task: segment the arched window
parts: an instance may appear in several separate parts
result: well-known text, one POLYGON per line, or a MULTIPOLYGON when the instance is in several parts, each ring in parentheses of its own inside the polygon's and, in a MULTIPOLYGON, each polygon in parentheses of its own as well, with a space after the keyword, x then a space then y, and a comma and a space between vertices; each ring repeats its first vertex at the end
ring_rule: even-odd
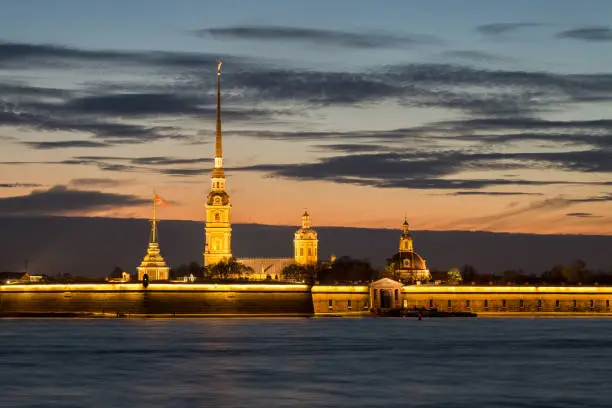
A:
POLYGON ((219 213, 215 213, 215 216, 214 217, 216 222, 219 222, 220 220, 220 215, 219 213))
POLYGON ((304 248, 300 248, 300 256, 303 256, 304 254, 304 248))
POLYGON ((308 256, 312 256, 312 248, 308 248, 308 256))

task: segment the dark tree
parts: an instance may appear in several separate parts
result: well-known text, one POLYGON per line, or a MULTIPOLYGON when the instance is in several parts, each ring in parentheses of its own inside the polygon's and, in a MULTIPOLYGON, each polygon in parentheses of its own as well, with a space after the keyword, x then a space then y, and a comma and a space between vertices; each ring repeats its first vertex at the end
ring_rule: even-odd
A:
POLYGON ((227 280, 230 279, 238 279, 248 277, 249 274, 253 273, 253 269, 250 267, 238 262, 236 258, 233 257, 227 260, 223 260, 209 268, 209 276, 213 279, 227 280))
POLYGON ((203 278, 204 276, 204 268, 194 261, 192 261, 191 263, 190 261, 188 268, 187 275, 192 275, 197 278, 203 278))
POLYGON ((335 260, 327 270, 320 271, 318 280, 322 284, 350 283, 363 282, 370 282, 379 278, 379 272, 372 268, 368 261, 355 259, 348 257, 342 257, 335 260))
POLYGON ((110 278, 114 278, 119 279, 117 278, 122 278, 123 271, 121 267, 117 266, 112 270, 112 271, 109 276, 110 278))
POLYGON ((313 283, 320 269, 318 265, 307 265, 309 266, 294 264, 292 264, 285 267, 281 272, 281 277, 285 280, 290 281, 301 282, 309 284, 313 283))

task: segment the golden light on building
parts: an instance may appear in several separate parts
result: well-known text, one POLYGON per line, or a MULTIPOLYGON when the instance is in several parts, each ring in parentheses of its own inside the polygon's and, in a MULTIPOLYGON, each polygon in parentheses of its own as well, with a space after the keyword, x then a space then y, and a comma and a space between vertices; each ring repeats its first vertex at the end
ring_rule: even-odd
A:
POLYGON ((226 181, 223 164, 221 106, 221 67, 222 63, 219 59, 217 70, 217 101, 216 134, 214 165, 211 178, 211 190, 207 197, 206 206, 204 265, 208 266, 216 264, 223 260, 226 260, 232 257, 231 246, 231 221, 230 223, 231 210, 230 197, 226 190, 226 181))
POLYGON ((427 267, 426 260, 414 251, 414 242, 409 230, 409 224, 406 217, 402 225, 402 233, 399 242, 399 252, 394 255, 391 260, 391 264, 397 276, 401 281, 414 283, 417 282, 427 281, 431 279, 431 273, 427 267))
POLYGON ((306 211, 302 217, 302 227, 294 233, 294 255, 295 263, 299 265, 315 265, 318 261, 318 233, 311 227, 310 214, 306 211))
POLYGON ((153 204, 153 216, 151 220, 151 232, 147 252, 141 263, 137 268, 138 276, 138 280, 142 281, 147 277, 149 281, 164 280, 169 280, 169 269, 161 253, 158 240, 157 222, 156 213, 156 208, 158 204, 163 205, 167 205, 158 195, 154 193, 153 204))

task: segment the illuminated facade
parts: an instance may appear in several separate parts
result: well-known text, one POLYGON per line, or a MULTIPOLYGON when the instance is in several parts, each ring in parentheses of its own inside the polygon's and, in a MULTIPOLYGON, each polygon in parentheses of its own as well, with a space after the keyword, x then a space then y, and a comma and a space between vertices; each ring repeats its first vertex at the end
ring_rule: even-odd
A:
POLYGON ((214 165, 212 172, 211 183, 211 190, 207 197, 206 208, 204 266, 214 265, 223 260, 226 260, 232 257, 231 246, 231 221, 230 223, 231 210, 230 197, 226 190, 226 181, 223 164, 222 143, 221 106, 221 61, 219 61, 217 72, 217 101, 216 134, 214 165))
POLYGON ((156 205, 158 200, 156 195, 153 202, 153 217, 151 220, 151 233, 147 253, 144 257, 141 263, 137 268, 138 276, 138 280, 142 281, 147 274, 149 281, 165 280, 169 280, 169 273, 170 269, 167 265, 161 253, 158 240, 156 212, 156 205))
POLYGON ((294 239, 294 255, 295 263, 299 265, 315 265, 318 260, 318 233, 313 229, 311 227, 310 215, 306 211, 302 217, 302 228, 295 232, 294 239))
POLYGON ((402 228, 402 233, 399 242, 399 252, 394 255, 390 260, 390 264, 397 278, 403 282, 410 283, 427 281, 431 279, 431 274, 427 267, 426 262, 419 254, 414 251, 414 247, 413 238, 409 231, 409 223, 405 218, 402 228))

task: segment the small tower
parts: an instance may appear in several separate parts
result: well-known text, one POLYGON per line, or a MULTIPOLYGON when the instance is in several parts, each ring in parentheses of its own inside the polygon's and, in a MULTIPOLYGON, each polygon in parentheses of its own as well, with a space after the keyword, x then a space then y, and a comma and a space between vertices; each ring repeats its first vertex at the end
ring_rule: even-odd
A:
POLYGON ((294 237, 294 253, 295 263, 299 265, 315 265, 318 260, 318 234, 311 226, 310 216, 306 210, 302 217, 302 228, 296 231, 294 237))
POLYGON ((204 265, 206 266, 218 264, 220 261, 227 260, 232 257, 231 246, 231 223, 230 221, 231 209, 230 197, 226 190, 226 179, 223 164, 222 139, 221 102, 221 67, 222 63, 219 59, 217 70, 217 104, 216 127, 216 138, 214 164, 211 177, 211 189, 206 201, 205 243, 204 254, 204 265))
POLYGON ((162 280, 169 280, 169 269, 160 251, 158 240, 156 209, 157 204, 163 205, 167 205, 161 198, 154 193, 153 206, 153 216, 151 220, 151 230, 149 243, 147 253, 144 257, 142 263, 137 268, 139 281, 143 280, 146 274, 148 277, 149 281, 162 280))
POLYGON ((409 224, 406 217, 402 226, 403 233, 400 237, 399 252, 413 252, 414 250, 413 243, 413 239, 409 232, 409 224))

